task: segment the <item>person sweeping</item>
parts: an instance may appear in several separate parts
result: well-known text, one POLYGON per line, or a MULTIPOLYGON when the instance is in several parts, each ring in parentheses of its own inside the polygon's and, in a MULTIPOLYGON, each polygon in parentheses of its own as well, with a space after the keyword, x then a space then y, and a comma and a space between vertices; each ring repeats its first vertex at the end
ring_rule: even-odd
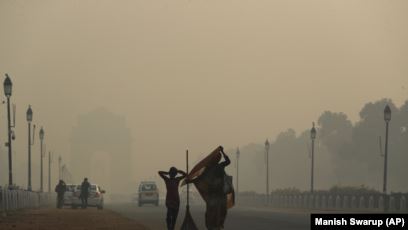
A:
POLYGON ((178 191, 179 185, 181 180, 185 178, 187 174, 183 171, 179 170, 172 166, 168 172, 162 171, 157 172, 160 176, 165 182, 167 191, 166 198, 167 215, 166 219, 167 227, 168 230, 174 230, 179 210, 180 203, 179 190, 178 191), (181 176, 177 177, 176 178, 177 174, 181 174, 181 176))

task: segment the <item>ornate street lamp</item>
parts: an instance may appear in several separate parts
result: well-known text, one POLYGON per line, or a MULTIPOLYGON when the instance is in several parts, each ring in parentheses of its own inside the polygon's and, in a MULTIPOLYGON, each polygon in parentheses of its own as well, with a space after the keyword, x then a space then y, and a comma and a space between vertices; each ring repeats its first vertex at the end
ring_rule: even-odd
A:
POLYGON ((30 104, 28 110, 27 108, 26 116, 27 122, 31 123, 33 119, 33 112, 31 108, 31 106, 30 104))
POLYGON ((313 121, 313 126, 310 132, 310 134, 312 145, 311 162, 311 193, 315 192, 314 191, 314 145, 316 137, 316 133, 317 133, 315 128, 315 124, 313 121))
POLYGON ((27 188, 30 192, 32 190, 31 175, 31 147, 34 143, 35 128, 35 124, 34 127, 33 136, 31 139, 31 123, 33 119, 33 112, 30 105, 29 104, 29 108, 28 108, 26 113, 26 117, 28 124, 28 184, 27 188))
POLYGON ((45 136, 44 131, 42 126, 39 133, 40 141, 41 141, 40 150, 40 169, 41 167, 40 172, 40 191, 43 192, 43 146, 44 134, 45 136))
POLYGON ((384 113, 384 119, 386 126, 385 146, 384 159, 384 168, 383 187, 383 193, 385 197, 384 201, 385 203, 384 207, 384 211, 387 211, 388 209, 388 203, 386 198, 387 190, 387 171, 388 151, 388 145, 389 123, 391 120, 391 110, 388 104, 385 106, 384 113))
POLYGON ((58 158, 58 172, 59 170, 58 174, 60 174, 58 176, 60 181, 62 178, 62 158, 60 155, 58 158))
POLYGON ((239 195, 239 165, 240 151, 238 147, 236 153, 237 166, 236 164, 237 168, 236 177, 237 177, 236 182, 236 194, 239 195))
POLYGON ((10 97, 12 94, 12 82, 8 74, 5 74, 6 77, 4 81, 4 94, 7 96, 5 97, 10 97))
POLYGON ((51 152, 49 152, 48 159, 48 192, 51 193, 51 164, 53 159, 52 158, 51 152))
POLYGON ((6 144, 8 148, 8 153, 9 173, 9 186, 13 186, 12 166, 12 137, 15 137, 11 128, 13 127, 11 124, 10 105, 10 98, 12 94, 12 82, 8 74, 5 74, 6 78, 5 78, 3 86, 4 86, 4 93, 7 98, 7 107, 8 127, 8 141, 6 144))
POLYGON ((267 206, 269 203, 269 154, 270 144, 268 140, 269 139, 266 139, 265 144, 266 161, 266 200, 267 206))

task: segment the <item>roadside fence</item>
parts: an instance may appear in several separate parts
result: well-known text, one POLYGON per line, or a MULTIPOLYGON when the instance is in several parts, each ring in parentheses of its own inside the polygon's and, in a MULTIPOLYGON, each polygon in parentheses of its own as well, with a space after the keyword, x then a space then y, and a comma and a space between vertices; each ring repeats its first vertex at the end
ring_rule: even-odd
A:
POLYGON ((407 200, 408 196, 404 195, 390 195, 384 196, 380 194, 374 195, 354 195, 332 194, 286 194, 288 195, 271 194, 268 202, 265 194, 250 194, 242 195, 240 194, 237 198, 237 205, 248 206, 266 206, 276 208, 299 209, 324 210, 355 211, 375 211, 382 212, 384 209, 384 205, 387 205, 388 212, 395 212, 408 213, 408 204, 407 200))
POLYGON ((37 208, 55 205, 56 197, 54 193, 43 192, 29 191, 11 187, 6 187, 4 188, 0 187, 0 211, 5 213, 9 211, 14 210, 33 208, 37 208))

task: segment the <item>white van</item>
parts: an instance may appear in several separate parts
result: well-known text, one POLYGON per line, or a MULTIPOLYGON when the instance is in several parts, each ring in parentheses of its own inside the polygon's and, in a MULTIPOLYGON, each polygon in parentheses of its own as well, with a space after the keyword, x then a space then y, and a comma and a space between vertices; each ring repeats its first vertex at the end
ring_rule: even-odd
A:
POLYGON ((156 206, 160 205, 159 204, 159 192, 156 183, 151 181, 144 181, 140 183, 138 191, 138 205, 139 207, 145 204, 152 204, 156 206))

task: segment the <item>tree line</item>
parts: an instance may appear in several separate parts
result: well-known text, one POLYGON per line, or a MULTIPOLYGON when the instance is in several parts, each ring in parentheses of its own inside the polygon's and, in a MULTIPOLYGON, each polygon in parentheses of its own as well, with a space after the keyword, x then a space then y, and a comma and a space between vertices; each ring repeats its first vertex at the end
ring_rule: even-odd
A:
MULTIPOLYGON (((384 108, 387 104, 391 107, 392 115, 389 132, 388 165, 388 190, 392 192, 408 192, 408 183, 406 179, 408 172, 408 100, 398 108, 390 99, 382 99, 364 105, 360 112, 358 121, 352 122, 345 113, 339 112, 325 111, 317 118, 317 133, 315 153, 315 183, 316 189, 328 189, 334 186, 346 186, 365 187, 380 191, 383 181, 384 159, 383 155, 385 138, 384 108)), ((303 190, 309 189, 310 179, 310 130, 305 130, 297 134, 292 128, 279 133, 270 145, 270 190, 286 188, 297 188, 303 190)), ((265 192, 265 152, 263 142, 249 144, 240 148, 240 191, 250 191, 265 192)), ((228 173, 235 175, 233 167, 228 173)), ((232 154, 235 150, 229 150, 232 154)))

